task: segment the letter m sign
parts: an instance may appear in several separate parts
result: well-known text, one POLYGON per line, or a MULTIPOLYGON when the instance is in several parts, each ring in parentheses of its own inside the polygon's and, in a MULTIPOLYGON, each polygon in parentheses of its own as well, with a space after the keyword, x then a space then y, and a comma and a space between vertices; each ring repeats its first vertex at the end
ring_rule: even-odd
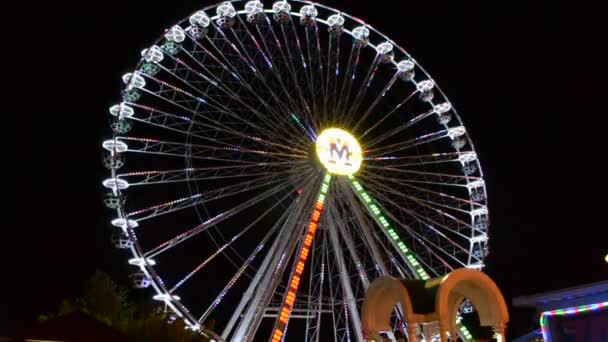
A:
POLYGON ((338 139, 338 143, 334 142, 330 142, 330 158, 328 161, 329 163, 336 164, 338 160, 344 165, 351 166, 350 157, 352 156, 352 152, 350 152, 347 144, 341 144, 340 148, 338 148, 339 141, 338 139))

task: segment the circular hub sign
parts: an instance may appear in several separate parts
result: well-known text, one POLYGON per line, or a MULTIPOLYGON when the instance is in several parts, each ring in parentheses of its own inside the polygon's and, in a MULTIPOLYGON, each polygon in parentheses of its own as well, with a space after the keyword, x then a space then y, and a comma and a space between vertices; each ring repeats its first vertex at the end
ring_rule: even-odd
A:
POLYGON ((360 145, 352 135, 342 129, 334 128, 330 128, 323 131, 318 137, 316 143, 316 152, 320 161, 330 173, 340 175, 350 175, 355 173, 360 167, 362 160, 362 153, 360 145))

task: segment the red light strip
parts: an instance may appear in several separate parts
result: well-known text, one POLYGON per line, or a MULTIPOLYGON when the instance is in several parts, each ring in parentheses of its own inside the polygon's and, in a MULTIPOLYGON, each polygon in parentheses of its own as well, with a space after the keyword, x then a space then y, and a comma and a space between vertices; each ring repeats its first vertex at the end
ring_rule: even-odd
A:
POLYGON ((287 323, 294 305, 301 277, 305 268, 306 259, 307 260, 324 205, 325 198, 331 178, 331 175, 326 175, 312 215, 304 242, 300 248, 294 274, 290 280, 289 285, 280 314, 271 338, 271 342, 280 342, 283 337, 287 323))

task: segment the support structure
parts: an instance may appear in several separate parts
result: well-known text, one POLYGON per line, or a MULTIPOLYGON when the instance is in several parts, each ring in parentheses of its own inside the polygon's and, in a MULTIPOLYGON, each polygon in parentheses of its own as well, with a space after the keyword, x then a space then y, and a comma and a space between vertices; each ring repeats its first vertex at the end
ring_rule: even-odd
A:
POLYGON ((297 293, 301 279, 315 235, 324 206, 325 200, 331 179, 331 175, 326 174, 322 183, 320 192, 317 198, 312 217, 308 225, 305 238, 302 240, 297 254, 298 258, 294 261, 294 265, 289 278, 288 286, 283 297, 283 302, 280 314, 275 324, 271 338, 271 342, 280 342, 283 336, 296 299, 297 293))
POLYGON ((302 198, 299 203, 301 207, 294 211, 286 221, 282 230, 285 235, 280 238, 275 240, 275 244, 268 253, 256 275, 244 295, 222 334, 222 338, 227 340, 236 322, 242 317, 237 329, 231 339, 235 341, 250 341, 261 319, 264 308, 270 300, 280 280, 280 276, 283 270, 286 266, 286 262, 281 262, 287 259, 300 239, 298 237, 302 234, 299 223, 302 221, 302 213, 307 211, 303 209, 310 206, 312 195, 307 198, 302 198))
POLYGON ((348 278, 348 272, 346 268, 344 258, 341 251, 336 222, 334 221, 332 216, 330 216, 328 222, 328 229, 332 246, 336 262, 338 266, 342 288, 344 292, 346 304, 348 308, 348 311, 351 317, 351 321, 353 325, 353 329, 355 333, 356 341, 363 342, 363 338, 360 318, 350 281, 348 278))

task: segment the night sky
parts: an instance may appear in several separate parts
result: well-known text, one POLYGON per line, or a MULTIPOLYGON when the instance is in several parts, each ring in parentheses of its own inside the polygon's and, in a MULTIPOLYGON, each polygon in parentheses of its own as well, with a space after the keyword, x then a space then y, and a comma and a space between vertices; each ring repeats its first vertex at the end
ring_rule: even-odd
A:
MULTIPOLYGON (((555 3, 504 2, 501 6, 484 1, 391 1, 341 1, 323 2, 367 21, 403 46, 428 70, 457 108, 475 144, 484 169, 491 214, 491 253, 487 260, 487 273, 496 280, 509 301, 513 296, 608 279, 608 266, 603 259, 608 250, 608 225, 606 221, 606 109, 605 82, 599 76, 606 63, 599 55, 606 44, 606 37, 583 9, 555 3)), ((107 173, 102 164, 101 141, 110 134, 108 108, 118 100, 122 74, 131 70, 139 58, 139 52, 153 42, 163 30, 211 1, 171 1, 159 6, 149 1, 122 1, 118 2, 60 1, 2 3, 3 40, 2 107, 4 186, 10 189, 4 193, 2 253, 2 285, 5 301, 0 312, 0 337, 30 324, 38 314, 55 309, 61 299, 76 295, 82 283, 96 268, 103 269, 119 282, 126 284, 129 269, 124 254, 111 247, 109 240, 111 215, 103 206, 101 181, 107 173)), ((530 331, 531 312, 513 314, 511 337, 530 331)))

